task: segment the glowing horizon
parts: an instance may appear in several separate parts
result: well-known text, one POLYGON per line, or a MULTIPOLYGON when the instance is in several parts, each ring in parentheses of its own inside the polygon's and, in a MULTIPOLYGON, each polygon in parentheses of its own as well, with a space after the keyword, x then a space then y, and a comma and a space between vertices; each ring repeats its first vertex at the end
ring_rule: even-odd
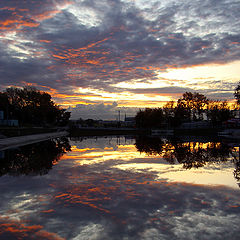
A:
POLYGON ((210 0, 204 4, 199 0, 193 1, 161 1, 151 0, 147 2, 140 0, 133 1, 121 0, 117 1, 107 0, 102 1, 94 0, 90 3, 88 1, 48 0, 18 2, 11 0, 3 0, 0 4, 0 46, 2 53, 0 57, 1 67, 1 91, 10 86, 18 86, 31 85, 42 91, 49 92, 56 103, 80 113, 78 107, 83 105, 92 109, 102 104, 107 106, 115 104, 119 107, 131 108, 160 107, 168 101, 176 101, 185 91, 198 92, 212 99, 234 101, 233 92, 239 80, 240 68, 240 49, 239 14, 237 2, 233 0, 224 0, 218 3, 217 8, 210 0))

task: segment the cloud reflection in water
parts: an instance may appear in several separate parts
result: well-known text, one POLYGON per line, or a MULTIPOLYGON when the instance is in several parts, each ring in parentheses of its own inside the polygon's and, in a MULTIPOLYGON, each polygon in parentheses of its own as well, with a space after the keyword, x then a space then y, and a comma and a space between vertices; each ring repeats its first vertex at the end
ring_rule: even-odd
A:
MULTIPOLYGON (((169 181, 165 175, 162 179, 157 169, 149 168, 148 163, 168 168, 172 166, 167 162, 163 156, 149 156, 144 153, 137 152, 134 145, 135 139, 125 140, 121 138, 121 142, 115 138, 110 139, 106 138, 98 139, 85 139, 81 141, 71 141, 72 151, 63 156, 48 174, 43 176, 29 176, 18 178, 6 176, 0 178, 0 184, 4 198, 0 205, 0 212, 4 219, 3 224, 8 224, 13 220, 28 226, 42 226, 41 231, 57 234, 60 238, 71 239, 210 239, 238 239, 239 233, 240 193, 238 189, 220 185, 210 186, 199 182, 195 184, 182 181, 169 181), (146 168, 131 168, 132 164, 145 164, 146 168), (124 170, 119 166, 125 166, 124 170), (129 164, 129 168, 125 167, 129 164)), ((0 225, 0 236, 7 233, 6 225, 0 225)), ((26 239, 34 239, 33 235, 26 231, 26 239)), ((211 173, 222 171, 214 168, 211 173)), ((202 167, 202 171, 208 168, 207 164, 202 167)), ((231 169, 231 175, 234 169, 228 165, 231 169)))

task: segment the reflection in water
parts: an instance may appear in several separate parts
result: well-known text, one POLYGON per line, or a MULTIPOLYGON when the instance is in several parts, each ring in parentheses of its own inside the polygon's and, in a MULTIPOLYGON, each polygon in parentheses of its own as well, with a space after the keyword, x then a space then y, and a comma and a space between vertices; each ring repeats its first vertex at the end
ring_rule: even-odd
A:
MULTIPOLYGON (((136 145, 142 149, 149 149, 148 154, 141 153, 135 149, 135 139, 113 138, 84 138, 79 141, 75 139, 70 140, 72 150, 63 155, 47 174, 40 176, 24 175, 12 177, 6 174, 0 178, 1 199, 0 204, 0 239, 24 239, 83 240, 91 239, 95 240, 150 239, 178 239, 182 240, 191 239, 203 240, 208 239, 239 239, 240 189, 224 185, 209 185, 201 182, 197 184, 180 181, 169 181, 166 176, 170 173, 177 174, 175 166, 181 167, 186 162, 180 152, 187 152, 185 148, 191 149, 192 153, 202 148, 206 150, 212 147, 219 151, 219 145, 207 143, 181 143, 178 147, 178 153, 174 153, 176 143, 163 140, 148 145, 144 144, 147 140, 136 140, 136 145), (153 148, 154 144, 162 148, 153 148), (153 153, 158 155, 148 155, 153 153)), ((221 160, 219 155, 219 166, 223 162, 230 171, 232 176, 233 167, 229 164, 231 153, 234 157, 235 148, 231 148, 230 155, 221 160)), ((211 169, 211 174, 222 174, 222 169, 216 167, 211 169)), ((215 154, 202 152, 207 156, 212 156, 213 161, 215 154)), ((207 169, 207 163, 197 169, 207 169)), ((194 163, 192 169, 198 165, 194 163)), ((185 170, 186 174, 192 170, 185 170)))
POLYGON ((0 177, 6 174, 13 175, 40 175, 47 174, 48 172, 64 153, 71 150, 68 139, 66 138, 59 138, 55 139, 42 142, 35 144, 24 146, 20 148, 7 150, 2 152, 1 156, 0 167, 0 177))
MULTIPOLYGON (((240 161, 238 160, 239 161, 235 161, 235 165, 234 176, 240 183, 240 161)), ((240 184, 239 185, 240 187, 240 184)))
POLYGON ((231 158, 235 165, 234 175, 237 180, 240 181, 240 161, 239 157, 236 157, 236 148, 232 147, 225 143, 221 142, 180 142, 175 139, 162 141, 164 140, 158 138, 144 137, 140 137, 136 139, 136 147, 139 152, 144 152, 150 155, 159 155, 163 157, 166 161, 172 164, 177 163, 182 164, 184 169, 198 168, 210 163, 218 163, 227 162, 231 158))

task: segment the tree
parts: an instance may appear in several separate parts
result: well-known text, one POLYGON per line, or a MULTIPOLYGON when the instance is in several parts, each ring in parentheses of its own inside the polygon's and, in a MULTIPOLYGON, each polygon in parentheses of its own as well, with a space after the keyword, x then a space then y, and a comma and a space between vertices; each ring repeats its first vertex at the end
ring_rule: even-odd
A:
POLYGON ((8 109, 10 117, 19 120, 20 124, 47 125, 51 124, 52 125, 66 125, 70 117, 70 113, 65 110, 61 108, 52 101, 51 95, 45 92, 42 92, 33 87, 26 86, 28 87, 19 88, 13 87, 5 89, 7 90, 3 93, 1 93, 0 98, 7 98, 8 104, 8 109))
POLYGON ((163 107, 163 112, 164 118, 168 126, 168 127, 173 126, 174 126, 174 122, 175 110, 175 103, 174 101, 170 101, 166 103, 163 107))
POLYGON ((182 122, 186 121, 190 121, 191 119, 191 109, 186 107, 185 103, 183 101, 179 101, 177 104, 177 106, 174 110, 174 126, 180 125, 182 122))
POLYGON ((135 144, 137 151, 141 152, 140 153, 144 152, 149 155, 159 155, 161 154, 163 150, 162 148, 164 144, 164 142, 160 139, 151 138, 139 136, 139 137, 136 138, 136 142, 135 144))
POLYGON ((5 151, 4 158, 1 159, 0 164, 0 177, 6 174, 18 176, 19 175, 42 175, 47 174, 52 167, 60 158, 65 152, 71 151, 71 147, 67 138, 63 137, 63 138, 52 139, 34 144, 24 146, 20 148, 17 148, 5 151))
POLYGON ((163 121, 163 110, 160 108, 156 108, 150 109, 152 108, 147 108, 144 110, 139 110, 135 118, 137 127, 144 128, 161 127, 161 125, 163 121))
POLYGON ((215 125, 217 124, 221 124, 222 122, 226 121, 234 116, 228 105, 226 101, 221 102, 219 101, 209 101, 207 112, 207 116, 210 121, 215 125))
POLYGON ((177 108, 184 109, 184 117, 188 120, 192 120, 196 121, 199 120, 203 120, 203 114, 204 110, 207 106, 209 101, 203 94, 187 92, 183 94, 182 98, 179 99, 177 103, 177 108))
POLYGON ((237 101, 237 104, 240 104, 240 81, 235 89, 234 95, 237 101))

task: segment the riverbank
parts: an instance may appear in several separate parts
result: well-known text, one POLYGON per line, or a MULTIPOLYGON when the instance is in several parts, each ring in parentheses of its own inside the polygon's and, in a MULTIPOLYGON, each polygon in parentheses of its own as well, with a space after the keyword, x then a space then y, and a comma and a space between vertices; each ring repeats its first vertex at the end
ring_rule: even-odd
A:
POLYGON ((171 135, 178 136, 183 136, 187 135, 192 136, 218 136, 218 132, 222 130, 223 129, 217 128, 191 128, 185 129, 181 128, 171 129, 149 129, 127 128, 104 128, 88 127, 85 127, 81 128, 71 128, 69 131, 71 136, 75 137, 76 136, 94 136, 115 135, 156 135, 155 132, 159 132, 159 136, 163 136, 168 135, 169 132, 171 132, 171 135))
POLYGON ((71 128, 70 131, 70 136, 74 137, 79 136, 96 136, 113 135, 143 135, 148 134, 150 131, 146 129, 127 128, 99 128, 90 127, 86 128, 71 128))
POLYGON ((13 137, 29 135, 39 134, 48 133, 56 132, 59 129, 52 127, 7 127, 1 126, 0 129, 0 138, 7 137, 13 137))
POLYGON ((11 148, 19 147, 22 146, 39 142, 44 141, 55 138, 60 137, 67 136, 69 133, 66 131, 59 131, 61 132, 57 132, 38 134, 24 136, 12 137, 1 139, 0 140, 0 150, 5 150, 11 148))

